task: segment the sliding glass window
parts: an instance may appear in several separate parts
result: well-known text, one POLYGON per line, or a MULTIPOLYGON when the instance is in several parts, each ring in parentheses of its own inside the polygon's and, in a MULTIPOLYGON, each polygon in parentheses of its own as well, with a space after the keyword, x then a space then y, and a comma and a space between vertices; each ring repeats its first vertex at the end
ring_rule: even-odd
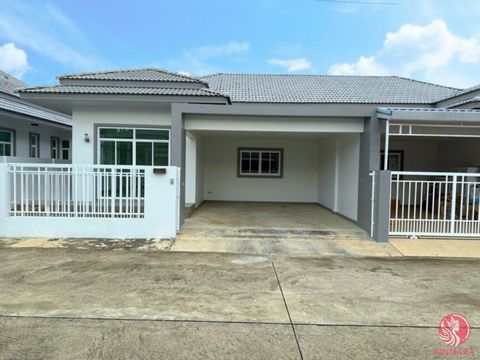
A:
POLYGON ((170 130, 166 129, 132 128, 116 128, 98 127, 98 145, 99 163, 107 165, 117 165, 168 166, 170 162, 169 146, 170 142, 170 130))

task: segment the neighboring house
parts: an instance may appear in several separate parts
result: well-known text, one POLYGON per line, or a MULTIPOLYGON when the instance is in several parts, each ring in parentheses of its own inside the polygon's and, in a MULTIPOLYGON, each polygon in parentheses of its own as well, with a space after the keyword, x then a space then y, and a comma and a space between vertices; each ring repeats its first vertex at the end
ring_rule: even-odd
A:
POLYGON ((2 162, 9 161, 34 162, 67 161, 71 160, 71 117, 67 115, 30 103, 19 97, 18 90, 28 87, 28 85, 0 70, 0 156, 2 162))
MULTIPOLYGON (((348 76, 215 74, 197 78, 185 76, 159 69, 131 69, 60 76, 58 85, 25 89, 20 92, 23 99, 72 116, 72 170, 82 166, 82 173, 75 173, 71 184, 82 183, 83 195, 69 198, 80 191, 68 188, 63 200, 65 210, 52 206, 47 210, 75 219, 66 235, 60 231, 53 235, 90 236, 160 237, 173 236, 184 220, 186 205, 198 206, 205 200, 317 203, 351 220, 379 241, 385 241, 390 234, 404 235, 475 236, 480 234, 480 179, 465 174, 480 166, 480 112, 475 110, 479 105, 480 87, 463 90, 392 76, 348 76), (89 222, 93 227, 109 223, 109 232, 84 227, 81 217, 94 217, 89 222), (144 166, 165 167, 154 171, 155 176, 144 166), (385 171, 379 162, 383 161, 393 172, 385 171)), ((40 210, 24 211, 20 204, 10 215, 18 219, 29 214, 39 227, 48 224, 40 210)), ((59 225, 61 216, 52 220, 59 225)))

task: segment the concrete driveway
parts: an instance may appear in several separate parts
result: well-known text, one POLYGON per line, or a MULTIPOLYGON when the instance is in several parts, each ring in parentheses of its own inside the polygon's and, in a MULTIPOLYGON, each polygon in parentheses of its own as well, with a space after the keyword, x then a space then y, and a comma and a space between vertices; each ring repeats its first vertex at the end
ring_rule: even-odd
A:
POLYGON ((164 358, 313 359, 432 358, 434 349, 449 348, 438 338, 437 329, 440 318, 449 313, 462 313, 473 327, 468 342, 461 347, 480 351, 480 301, 477 294, 480 284, 480 260, 471 259, 371 258, 340 257, 262 256, 231 254, 152 252, 59 249, 17 249, 5 248, 0 250, 0 359, 155 359, 164 358))

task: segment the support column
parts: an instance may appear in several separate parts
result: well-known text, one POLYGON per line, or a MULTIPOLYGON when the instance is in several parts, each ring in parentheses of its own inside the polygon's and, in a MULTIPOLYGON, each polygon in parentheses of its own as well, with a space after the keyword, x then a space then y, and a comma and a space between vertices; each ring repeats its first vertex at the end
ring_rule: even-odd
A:
POLYGON ((186 160, 185 141, 186 135, 183 116, 182 112, 177 108, 175 104, 172 104, 171 115, 171 141, 170 139, 171 146, 171 165, 174 166, 180 167, 180 197, 179 222, 180 226, 184 223, 185 213, 185 166, 186 160))
POLYGON ((391 196, 391 171, 379 171, 381 170, 375 172, 375 189, 373 207, 374 205, 373 234, 374 239, 378 242, 387 242, 389 237, 390 210, 391 196))
POLYGON ((372 178, 369 173, 380 169, 380 141, 381 137, 380 122, 375 113, 372 116, 364 120, 364 131, 360 137, 360 151, 359 180, 358 215, 357 223, 359 226, 370 234, 372 221, 372 178))

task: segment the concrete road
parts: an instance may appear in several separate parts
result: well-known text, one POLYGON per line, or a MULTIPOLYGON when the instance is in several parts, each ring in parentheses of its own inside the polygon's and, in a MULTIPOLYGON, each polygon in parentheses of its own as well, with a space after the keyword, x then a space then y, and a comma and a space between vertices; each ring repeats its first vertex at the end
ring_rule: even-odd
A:
POLYGON ((377 359, 433 358, 435 350, 450 348, 440 341, 436 328, 441 318, 448 313, 461 313, 468 319, 472 327, 470 338, 461 348, 478 354, 480 350, 480 260, 451 259, 325 257, 259 256, 199 253, 176 253, 57 249, 0 249, 0 359, 217 359, 221 358, 250 359, 377 359))

